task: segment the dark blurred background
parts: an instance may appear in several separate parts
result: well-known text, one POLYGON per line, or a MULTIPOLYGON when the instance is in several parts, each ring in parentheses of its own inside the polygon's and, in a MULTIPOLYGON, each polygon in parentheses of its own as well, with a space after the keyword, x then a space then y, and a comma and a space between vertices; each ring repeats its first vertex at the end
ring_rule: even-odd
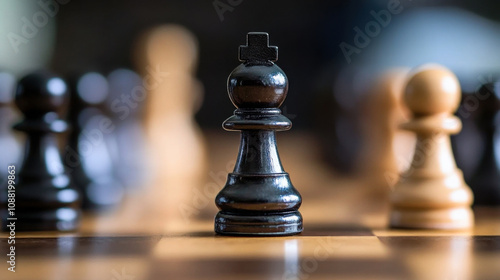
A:
MULTIPOLYGON (((304 170, 297 185, 309 185, 318 172, 363 178, 387 191, 419 155, 415 134, 398 128, 412 117, 403 100, 403 92, 411 69, 427 63, 437 63, 449 68, 458 78, 462 91, 462 102, 456 114, 464 124, 461 133, 451 137, 455 160, 474 192, 477 204, 500 204, 500 183, 498 121, 500 83, 492 84, 500 79, 500 5, 498 1, 432 0, 297 1, 229 0, 185 1, 175 0, 86 0, 0 0, 0 188, 11 163, 22 163, 24 137, 36 133, 16 133, 11 126, 31 113, 21 112, 12 105, 17 80, 36 69, 47 68, 66 78, 70 98, 69 119, 72 129, 59 139, 64 161, 77 188, 84 194, 84 207, 89 209, 116 206, 141 186, 151 186, 148 194, 132 203, 149 204, 158 217, 168 216, 175 219, 184 202, 191 201, 194 191, 215 174, 223 180, 212 186, 222 187, 231 163, 223 164, 225 157, 235 159, 238 133, 225 133, 220 125, 235 111, 226 91, 227 77, 238 64, 238 47, 245 44, 248 31, 269 32, 271 45, 279 47, 278 64, 289 78, 289 94, 281 110, 295 125, 291 132, 280 133, 288 146, 280 149, 286 166, 296 163, 304 170), (476 93, 485 83, 492 97, 486 100, 476 93), (170 73, 169 78, 148 73, 148 67, 170 73), (331 166, 326 172, 315 162, 320 158, 331 166), (78 162, 70 167, 67 156, 78 156, 78 162), (107 130, 101 128, 102 119, 116 128, 107 130), (136 102, 127 103, 122 100, 133 97, 136 102), (147 86, 156 77, 157 86, 147 86)), ((25 159, 50 164, 60 164, 52 152, 41 153, 25 159)), ((17 89, 16 102, 23 102, 23 82, 17 89)), ((66 88, 60 80, 56 80, 61 94, 66 88)), ((50 122, 55 116, 50 112, 43 121, 50 122)), ((148 207, 142 213, 149 216, 148 207)), ((333 181, 325 185, 341 184, 333 181)))
POLYGON ((13 53, 8 33, 21 33, 22 17, 31 18, 40 8, 40 1, 18 1, 0 0, 0 28, 2 41, 0 45, 0 68, 21 75, 32 69, 45 65, 63 75, 75 72, 98 71, 108 74, 113 69, 124 67, 134 69, 132 54, 135 41, 144 30, 162 23, 175 23, 184 25, 198 37, 200 54, 197 76, 204 85, 205 98, 197 117, 201 126, 207 128, 219 128, 223 120, 230 115, 233 109, 226 92, 226 78, 239 63, 237 57, 238 46, 245 43, 245 34, 250 31, 264 31, 270 33, 270 43, 279 47, 279 66, 287 73, 290 83, 290 89, 284 110, 292 119, 296 128, 306 128, 313 127, 316 95, 319 87, 333 83, 340 69, 364 67, 376 71, 381 67, 406 65, 411 67, 430 61, 442 63, 451 68, 465 84, 470 80, 477 80, 477 75, 498 71, 500 59, 497 49, 500 38, 500 29, 498 24, 500 3, 496 1, 426 1, 422 0, 318 1, 292 1, 236 0, 202 1, 158 0, 60 1, 59 11, 29 44, 19 44, 19 52, 13 53), (387 9, 389 4, 398 6, 401 12, 393 15, 388 25, 382 28, 366 47, 360 48, 361 52, 350 55, 351 63, 347 59, 339 46, 343 41, 354 46, 355 26, 363 29, 367 23, 374 20, 372 13, 387 9))

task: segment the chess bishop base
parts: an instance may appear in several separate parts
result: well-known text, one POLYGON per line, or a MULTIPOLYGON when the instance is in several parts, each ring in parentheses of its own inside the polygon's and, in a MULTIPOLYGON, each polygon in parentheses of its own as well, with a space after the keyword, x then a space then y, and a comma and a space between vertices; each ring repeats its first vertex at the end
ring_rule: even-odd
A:
POLYGON ((302 217, 299 211, 295 211, 284 213, 280 212, 275 214, 271 213, 266 213, 266 215, 245 215, 222 212, 222 211, 217 214, 215 221, 215 232, 224 235, 267 236, 279 236, 294 235, 302 232, 302 217))
POLYGON ((290 181, 289 175, 285 173, 243 175, 244 174, 230 173, 226 184, 219 194, 216 199, 216 203, 220 210, 215 219, 215 229, 216 233, 228 235, 257 235, 261 236, 292 235, 302 232, 302 217, 298 210, 301 203, 301 197, 290 181))

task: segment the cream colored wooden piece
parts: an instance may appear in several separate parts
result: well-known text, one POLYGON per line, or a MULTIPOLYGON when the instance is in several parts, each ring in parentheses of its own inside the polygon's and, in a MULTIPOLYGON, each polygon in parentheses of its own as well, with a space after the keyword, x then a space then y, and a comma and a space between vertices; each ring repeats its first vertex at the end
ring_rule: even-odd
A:
POLYGON ((439 65, 427 65, 415 70, 410 77, 406 86, 404 98, 405 103, 413 114, 413 118, 400 127, 413 132, 417 135, 417 143, 412 163, 408 171, 401 175, 400 180, 391 194, 390 226, 395 227, 431 229, 466 229, 472 227, 474 222, 473 212, 470 207, 473 200, 472 192, 464 181, 462 171, 457 168, 451 148, 449 135, 458 133, 461 129, 461 121, 452 114, 459 106, 461 92, 457 77, 449 70, 439 65))

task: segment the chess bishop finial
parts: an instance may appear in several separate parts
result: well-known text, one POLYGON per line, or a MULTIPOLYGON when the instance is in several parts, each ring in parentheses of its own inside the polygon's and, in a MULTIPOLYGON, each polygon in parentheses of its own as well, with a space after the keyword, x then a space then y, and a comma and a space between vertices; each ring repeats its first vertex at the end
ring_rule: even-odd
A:
POLYGON ((291 121, 281 114, 279 107, 285 100, 288 88, 288 81, 286 75, 273 61, 277 61, 277 47, 268 47, 268 33, 252 32, 247 34, 247 46, 240 46, 240 60, 244 62, 231 73, 228 79, 228 94, 236 109, 233 116, 227 119, 223 124, 224 129, 241 131, 241 142, 237 161, 233 172, 229 174, 226 184, 216 198, 216 204, 220 210, 215 219, 215 231, 220 234, 233 235, 288 235, 297 234, 302 231, 302 217, 298 210, 301 203, 301 196, 293 186, 288 175, 284 170, 281 164, 276 143, 275 132, 291 129, 291 121))
POLYGON ((391 194, 391 208, 390 223, 392 227, 435 229, 467 229, 473 225, 473 214, 470 207, 473 199, 472 193, 464 181, 462 171, 457 168, 451 148, 449 135, 458 133, 462 127, 460 120, 453 115, 460 102, 460 87, 457 79, 451 71, 441 66, 433 65, 427 65, 414 71, 407 83, 404 98, 405 103, 413 114, 413 119, 402 125, 403 129, 415 132, 417 136, 416 148, 411 166, 407 172, 401 175, 401 178, 391 194))

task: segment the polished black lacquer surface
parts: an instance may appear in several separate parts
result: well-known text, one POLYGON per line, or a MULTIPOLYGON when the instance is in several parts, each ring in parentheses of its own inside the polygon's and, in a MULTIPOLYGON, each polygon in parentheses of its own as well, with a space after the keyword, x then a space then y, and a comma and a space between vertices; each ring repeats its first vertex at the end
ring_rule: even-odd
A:
POLYGON ((240 61, 244 62, 231 73, 228 79, 228 91, 230 99, 237 108, 233 116, 227 119, 222 126, 227 130, 241 130, 241 142, 237 161, 233 172, 229 174, 226 184, 216 198, 216 204, 220 210, 215 219, 215 231, 220 234, 231 235, 288 235, 297 234, 302 231, 302 217, 298 210, 301 203, 301 196, 293 186, 288 175, 284 170, 281 164, 276 143, 275 132, 291 129, 291 122, 281 112, 278 108, 285 100, 288 88, 288 83, 285 73, 272 62, 277 60, 277 47, 268 47, 268 33, 252 32, 247 34, 247 46, 240 46, 240 61))
MULTIPOLYGON (((60 78, 46 71, 40 71, 29 75, 20 80, 15 98, 15 103, 24 116, 23 120, 14 126, 14 128, 25 133, 26 137, 25 151, 23 164, 20 168, 16 165, 15 202, 15 210, 12 216, 7 210, 6 193, 2 191, 2 206, 1 215, 2 221, 7 221, 8 216, 17 218, 15 231, 55 230, 67 231, 76 229, 80 218, 80 196, 77 190, 72 186, 70 178, 65 170, 60 154, 58 144, 58 134, 66 132, 68 128, 67 124, 62 118, 68 106, 68 95, 66 83, 60 78)), ((5 231, 7 223, 3 223, 3 228, 5 231)))

